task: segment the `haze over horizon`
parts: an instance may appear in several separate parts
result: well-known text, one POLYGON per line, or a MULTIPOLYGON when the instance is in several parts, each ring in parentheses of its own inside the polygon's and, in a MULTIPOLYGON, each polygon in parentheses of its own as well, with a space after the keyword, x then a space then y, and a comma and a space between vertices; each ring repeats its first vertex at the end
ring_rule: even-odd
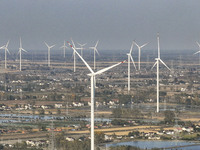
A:
POLYGON ((68 40, 72 37, 75 42, 88 43, 87 46, 94 46, 97 40, 99 40, 98 49, 111 49, 109 50, 120 49, 125 50, 130 49, 131 43, 134 39, 139 45, 149 42, 149 43, 144 49, 157 49, 156 35, 158 31, 160 34, 160 38, 161 50, 184 50, 188 49, 190 50, 199 49, 195 42, 200 40, 200 23, 199 18, 200 10, 198 6, 200 6, 200 0, 175 0, 153 0, 149 1, 129 0, 124 1, 108 0, 110 1, 102 0, 101 1, 95 0, 86 0, 82 1, 74 0, 7 0, 1 0, 0 11, 1 20, 0 25, 0 46, 4 45, 9 38, 10 41, 9 49, 19 49, 19 37, 21 36, 24 49, 33 49, 37 50, 46 48, 44 41, 51 45, 56 44, 55 50, 57 49, 63 44, 63 40, 68 40))

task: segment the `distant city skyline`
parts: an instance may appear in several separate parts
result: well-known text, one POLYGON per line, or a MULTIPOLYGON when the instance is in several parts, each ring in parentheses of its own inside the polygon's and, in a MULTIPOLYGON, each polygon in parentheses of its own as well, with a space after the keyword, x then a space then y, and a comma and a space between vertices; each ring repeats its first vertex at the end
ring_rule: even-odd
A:
MULTIPOLYGON (((23 47, 27 50, 42 50, 46 49, 44 42, 45 41, 50 44, 56 44, 55 49, 59 49, 59 47, 63 45, 63 40, 68 40, 72 37, 75 42, 84 43, 88 43, 86 47, 92 46, 99 40, 98 50, 129 50, 133 40, 135 40, 139 45, 148 42, 150 43, 141 51, 152 49, 157 49, 156 34, 160 32, 160 43, 161 51, 166 50, 191 50, 191 53, 198 49, 196 41, 200 41, 200 23, 199 19, 200 9, 199 10, 200 0, 161 0, 152 0, 148 1, 130 0, 121 1, 111 0, 108 1, 104 0, 85 0, 83 1, 73 0, 6 0, 1 0, 0 5, 0 46, 5 45, 8 40, 10 40, 9 49, 19 49, 19 37, 22 38, 23 47)), ((135 46, 134 49, 138 49, 135 46)))

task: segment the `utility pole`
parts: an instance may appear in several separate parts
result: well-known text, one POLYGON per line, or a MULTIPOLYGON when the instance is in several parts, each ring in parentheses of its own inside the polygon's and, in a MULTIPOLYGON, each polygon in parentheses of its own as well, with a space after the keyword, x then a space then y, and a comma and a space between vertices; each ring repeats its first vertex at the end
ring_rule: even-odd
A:
POLYGON ((54 128, 54 124, 53 120, 54 122, 53 117, 52 115, 51 129, 51 134, 50 132, 51 136, 51 138, 50 136, 51 141, 50 145, 49 150, 57 150, 55 146, 55 139, 54 128))
POLYGON ((68 111, 68 103, 67 101, 66 108, 66 116, 67 118, 69 114, 68 111))

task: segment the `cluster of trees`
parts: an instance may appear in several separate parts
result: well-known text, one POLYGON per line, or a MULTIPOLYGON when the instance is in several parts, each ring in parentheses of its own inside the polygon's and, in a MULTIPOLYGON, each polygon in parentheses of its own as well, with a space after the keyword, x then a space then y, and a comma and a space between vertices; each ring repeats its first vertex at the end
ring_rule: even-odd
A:
POLYGON ((131 133, 130 131, 128 135, 129 137, 132 136, 138 137, 140 134, 140 132, 139 131, 132 131, 131 133))
POLYGON ((95 142, 96 144, 100 144, 105 142, 105 134, 103 132, 99 131, 97 132, 95 132, 95 142))
POLYGON ((194 95, 183 93, 175 95, 175 98, 176 102, 180 104, 180 103, 183 104, 188 105, 186 106, 195 105, 200 105, 200 95, 198 93, 192 94, 194 95))
POLYGON ((122 94, 118 95, 118 96, 120 104, 130 104, 132 96, 131 95, 127 95, 122 94))
POLYGON ((138 147, 130 146, 129 146, 117 146, 113 147, 110 147, 110 150, 143 150, 139 148, 138 147))
POLYGON ((175 122, 175 113, 172 111, 170 111, 168 110, 164 112, 164 116, 165 116, 164 120, 165 124, 174 124, 175 122))
POLYGON ((111 121, 112 126, 113 125, 122 126, 126 125, 130 125, 131 124, 127 121, 119 119, 115 119, 111 121))
POLYGON ((90 140, 88 139, 84 141, 77 141, 79 140, 71 141, 72 142, 66 141, 66 140, 64 136, 64 133, 60 133, 56 135, 55 140, 56 138, 56 142, 55 144, 57 149, 60 150, 66 149, 69 150, 89 150, 90 148, 90 140))

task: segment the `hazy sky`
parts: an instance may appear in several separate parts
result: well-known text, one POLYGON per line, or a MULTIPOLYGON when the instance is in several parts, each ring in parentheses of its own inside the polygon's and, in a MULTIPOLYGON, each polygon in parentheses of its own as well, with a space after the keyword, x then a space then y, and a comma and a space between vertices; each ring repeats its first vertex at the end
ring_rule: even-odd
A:
POLYGON ((170 49, 192 49, 193 51, 198 48, 195 42, 200 40, 200 0, 0 0, 0 46, 10 39, 9 49, 18 49, 19 45, 19 37, 22 36, 23 46, 26 49, 46 49, 44 42, 45 41, 50 44, 56 44, 55 49, 58 49, 63 43, 64 39, 69 40, 71 36, 76 42, 84 43, 88 43, 88 46, 93 46, 98 39, 99 41, 98 49, 129 49, 131 44, 132 40, 136 40, 140 45, 146 42, 151 42, 144 49, 157 49, 156 36, 157 32, 160 32, 161 49, 165 50, 170 49))

